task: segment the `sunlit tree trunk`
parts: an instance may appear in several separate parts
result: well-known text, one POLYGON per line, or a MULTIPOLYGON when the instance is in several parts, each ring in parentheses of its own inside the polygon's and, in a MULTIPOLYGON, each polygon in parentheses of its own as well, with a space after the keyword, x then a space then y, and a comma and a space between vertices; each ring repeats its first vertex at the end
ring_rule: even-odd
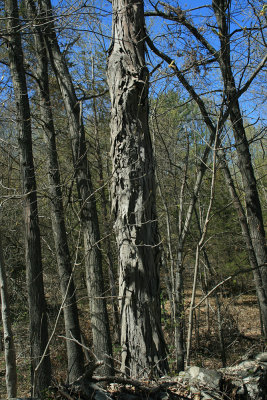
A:
POLYGON ((1 310, 3 329, 4 350, 5 354, 6 380, 6 385, 8 398, 12 398, 16 397, 17 393, 17 382, 16 359, 16 355, 11 324, 11 319, 10 312, 8 291, 6 273, 3 254, 1 232, 0 230, 0 290, 1 306, 1 310))
POLYGON ((119 280, 119 288, 121 319, 122 369, 127 374, 135 377, 153 374, 159 375, 168 371, 168 365, 166 359, 166 347, 161 329, 160 290, 159 273, 160 259, 158 228, 155 203, 154 160, 148 124, 148 71, 145 64, 145 35, 143 2, 135 0, 113 0, 113 39, 109 50, 108 71, 108 80, 111 98, 111 155, 113 164, 112 205, 115 216, 115 223, 114 227, 118 246, 120 275, 119 280))
POLYGON ((26 268, 29 308, 30 329, 29 327, 31 354, 32 380, 34 395, 40 395, 49 386, 51 379, 51 370, 50 359, 48 349, 40 364, 41 359, 46 347, 48 340, 47 318, 44 292, 42 267, 40 235, 37 202, 37 196, 35 176, 35 171, 33 162, 31 120, 29 104, 23 60, 23 55, 20 34, 20 24, 18 10, 18 6, 16 0, 6 0, 5 5, 7 19, 7 31, 8 49, 10 68, 14 91, 16 107, 16 117, 19 134, 19 140, 21 167, 21 173, 24 203, 26 268))

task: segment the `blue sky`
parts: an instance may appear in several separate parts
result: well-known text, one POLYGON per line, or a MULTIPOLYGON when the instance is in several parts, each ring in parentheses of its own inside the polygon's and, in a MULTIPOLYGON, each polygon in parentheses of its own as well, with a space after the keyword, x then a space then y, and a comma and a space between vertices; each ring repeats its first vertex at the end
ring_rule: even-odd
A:
MULTIPOLYGON (((164 21, 159 18, 151 18, 146 22, 149 28, 149 32, 152 38, 156 37, 156 43, 162 46, 162 50, 167 52, 172 58, 183 45, 186 38, 186 33, 182 39, 179 35, 173 35, 173 40, 171 40, 172 48, 169 47, 169 41, 162 37, 161 39, 162 32, 171 39, 171 34, 165 24, 170 24, 172 31, 174 24, 168 21, 164 21), (151 20, 155 22, 150 24, 151 20)), ((193 18, 193 21, 196 25, 203 24, 204 30, 206 22, 211 22, 207 17, 213 14, 211 8, 206 6, 211 6, 212 0, 183 0, 178 2, 182 9, 188 10, 188 14, 193 18)), ((260 81, 258 84, 251 87, 251 91, 242 96, 241 102, 244 113, 254 120, 259 117, 264 119, 265 111, 265 107, 261 104, 263 97, 263 93, 257 93, 260 81)), ((102 19, 103 24, 95 37, 91 34, 89 40, 92 46, 94 41, 104 43, 107 49, 110 41, 109 37, 111 32, 111 4, 106 0, 96 2, 97 6, 96 11, 103 10, 102 19), (104 39, 100 36, 104 34, 104 39)), ((244 26, 249 26, 249 15, 245 11, 246 0, 232 0, 233 18, 231 21, 232 26, 232 30, 244 26)), ((233 54, 233 65, 236 67, 238 63, 241 65, 241 59, 244 54, 242 48, 244 41, 241 35, 237 42, 234 43, 235 47, 233 54)), ((211 70, 211 74, 208 89, 213 89, 217 87, 220 79, 220 74, 218 70, 215 73, 211 70)), ((211 42, 214 47, 219 48, 219 41, 218 36, 209 29, 204 35, 211 42)), ((54 5, 61 7, 74 7, 80 3, 76 3, 72 0, 66 1, 53 0, 54 5)), ((177 62, 182 69, 186 57, 180 58, 175 57, 177 62)), ((149 1, 145 0, 145 5, 146 9, 152 8, 149 1)), ((91 24, 91 29, 97 31, 100 26, 91 24)), ((173 85, 178 87, 176 78, 173 78, 173 85)), ((237 67, 236 74, 237 81, 240 75, 237 67)), ((190 39, 187 46, 191 46, 194 42, 190 39)), ((171 0, 171 4, 175 5, 177 2, 171 0)), ((188 51, 193 50, 188 47, 188 51)), ((246 76, 249 76, 249 70, 246 76)), ((153 56, 149 58, 153 60, 153 56)))

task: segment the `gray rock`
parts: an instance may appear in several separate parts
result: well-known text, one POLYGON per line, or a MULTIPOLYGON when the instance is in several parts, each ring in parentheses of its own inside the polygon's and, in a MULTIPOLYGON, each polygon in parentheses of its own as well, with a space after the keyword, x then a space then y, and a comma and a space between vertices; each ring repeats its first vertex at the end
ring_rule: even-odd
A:
POLYGON ((267 362, 267 352, 262 352, 264 353, 260 353, 256 355, 255 360, 259 362, 267 362))
POLYGON ((194 366, 189 368, 188 370, 180 373, 177 379, 177 383, 186 383, 190 389, 192 395, 199 393, 202 399, 221 400, 225 398, 231 398, 241 400, 267 400, 267 353, 260 353, 252 359, 244 361, 235 366, 224 368, 218 371, 206 369, 194 366))
POLYGON ((256 361, 251 360, 245 361, 233 367, 229 367, 224 369, 225 379, 230 380, 232 389, 238 395, 240 399, 251 400, 267 400, 267 364, 259 361, 266 358, 261 355, 267 353, 261 353, 256 361))
POLYGON ((222 375, 221 373, 214 370, 210 370, 198 367, 192 367, 190 368, 189 368, 188 372, 190 376, 190 383, 196 383, 202 386, 213 389, 218 390, 220 390, 221 386, 222 379, 222 375))

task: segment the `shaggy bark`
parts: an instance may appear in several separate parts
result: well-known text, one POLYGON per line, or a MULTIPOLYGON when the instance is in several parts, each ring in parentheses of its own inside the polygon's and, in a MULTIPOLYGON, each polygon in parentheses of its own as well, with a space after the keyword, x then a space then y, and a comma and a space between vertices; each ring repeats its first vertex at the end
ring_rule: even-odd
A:
POLYGON ((5 7, 7 19, 7 32, 8 50, 10 67, 16 103, 16 113, 17 125, 19 133, 19 141, 21 164, 21 174, 24 202, 26 268, 30 325, 29 332, 30 336, 32 379, 34 394, 39 395, 49 386, 51 379, 51 367, 49 354, 48 350, 37 371, 36 368, 45 350, 48 339, 47 320, 43 281, 40 235, 37 202, 37 194, 32 149, 32 139, 30 109, 27 90, 25 74, 23 63, 23 55, 20 34, 20 25, 17 2, 16 0, 6 0, 5 7))
MULTIPOLYGON (((82 347, 79 345, 81 338, 74 283, 72 275, 72 270, 65 223, 58 160, 56 144, 56 139, 49 91, 48 60, 42 33, 36 22, 35 23, 35 39, 37 63, 36 72, 38 82, 40 109, 40 122, 44 135, 44 140, 46 144, 47 154, 47 160, 50 204, 51 210, 51 218, 60 283, 61 292, 64 303, 63 311, 66 335, 67 339, 66 343, 68 364, 68 378, 71 383, 82 375, 84 371, 82 347), (73 338, 77 341, 72 340, 73 338)), ((31 0, 27 1, 29 17, 34 19, 35 11, 35 3, 31 0)))
POLYGON ((122 370, 132 377, 147 376, 154 373, 158 375, 165 373, 168 369, 166 358, 166 348, 161 328, 160 313, 160 295, 159 272, 160 260, 159 241, 155 201, 154 165, 152 146, 148 124, 148 71, 145 64, 144 54, 145 50, 144 40, 145 36, 143 3, 136 0, 113 0, 113 39, 109 50, 108 71, 108 81, 110 90, 112 111, 111 118, 111 153, 113 165, 112 206, 115 216, 115 222, 114 226, 118 248, 120 273, 119 282, 121 321, 122 370))

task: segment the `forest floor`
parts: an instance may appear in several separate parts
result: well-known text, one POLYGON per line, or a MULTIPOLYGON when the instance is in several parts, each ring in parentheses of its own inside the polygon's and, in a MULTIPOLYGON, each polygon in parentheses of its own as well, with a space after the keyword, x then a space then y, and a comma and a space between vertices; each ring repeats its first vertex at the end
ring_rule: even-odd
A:
MULTIPOLYGON (((254 294, 243 294, 238 296, 221 298, 220 313, 223 335, 224 337, 227 366, 235 364, 252 354, 256 354, 265 350, 265 345, 261 338, 260 321, 257 300, 254 294)), ((196 365, 202 367, 216 369, 222 367, 218 328, 218 309, 215 305, 215 300, 211 299, 208 304, 203 302, 201 306, 197 308, 195 313, 191 359, 191 365, 196 365)), ((15 338, 17 357, 18 383, 18 396, 23 397, 29 397, 30 377, 28 334, 28 330, 23 319, 17 321, 13 327, 15 338)), ((64 340, 59 337, 64 331, 62 320, 51 346, 51 355, 53 366, 55 372, 55 382, 64 382, 66 378, 65 373, 66 357, 64 344, 64 340)), ((165 336, 169 349, 169 362, 171 370, 170 376, 175 377, 175 371, 173 333, 173 327, 170 318, 170 309, 168 301, 163 304, 162 315, 165 336)), ((4 353, 1 347, 0 356, 0 399, 5 398, 6 394, 5 381, 5 370, 4 353)), ((88 322, 85 309, 82 314, 82 319, 81 324, 83 332, 88 331, 88 322)), ((114 359, 119 360, 119 346, 114 346, 114 359)), ((190 302, 190 293, 187 293, 186 300, 186 306, 187 312, 190 302)), ((198 291, 196 299, 196 305, 201 298, 202 294, 198 291)), ((90 336, 87 335, 86 339, 90 344, 90 336)), ((110 389, 114 390, 114 386, 111 385, 110 389)), ((51 316, 51 327, 53 320, 51 316)), ((117 361, 117 367, 119 367, 119 362, 117 361)))

